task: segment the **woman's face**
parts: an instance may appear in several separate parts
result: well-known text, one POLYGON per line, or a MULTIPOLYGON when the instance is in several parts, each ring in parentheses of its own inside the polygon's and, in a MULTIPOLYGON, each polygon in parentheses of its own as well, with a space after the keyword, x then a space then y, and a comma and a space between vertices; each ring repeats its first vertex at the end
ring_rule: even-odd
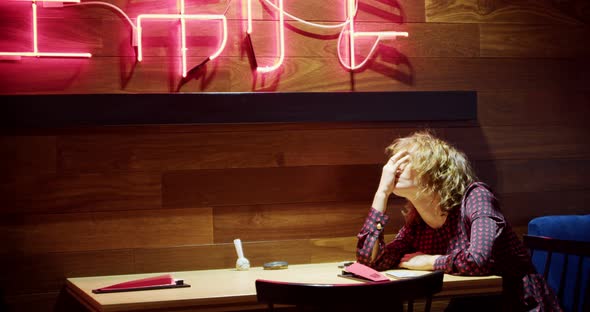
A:
POLYGON ((416 194, 418 190, 418 186, 415 179, 416 173, 411 164, 411 155, 410 158, 407 162, 402 163, 397 169, 396 174, 396 179, 395 186, 393 190, 393 193, 398 196, 405 197, 412 197, 416 194))

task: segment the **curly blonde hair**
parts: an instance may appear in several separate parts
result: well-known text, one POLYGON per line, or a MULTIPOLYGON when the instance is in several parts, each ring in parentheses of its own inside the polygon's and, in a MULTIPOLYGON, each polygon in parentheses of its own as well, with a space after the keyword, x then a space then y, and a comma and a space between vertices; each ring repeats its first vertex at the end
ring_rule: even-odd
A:
MULTIPOLYGON (((425 194, 438 194, 440 201, 439 205, 444 215, 460 204, 463 196, 468 186, 477 179, 473 170, 465 154, 446 142, 436 137, 431 130, 422 130, 414 133, 406 137, 396 139, 385 149, 389 157, 403 150, 409 151, 411 165, 416 173, 416 183, 419 189, 418 196, 425 194)), ((404 212, 411 215, 414 207, 409 203, 404 212)))

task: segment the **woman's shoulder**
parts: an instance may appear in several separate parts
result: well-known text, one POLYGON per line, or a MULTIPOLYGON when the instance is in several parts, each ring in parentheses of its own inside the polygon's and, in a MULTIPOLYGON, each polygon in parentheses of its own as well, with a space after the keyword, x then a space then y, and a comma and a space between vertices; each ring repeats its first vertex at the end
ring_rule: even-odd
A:
POLYGON ((482 182, 473 182, 467 189, 464 196, 461 209, 468 215, 483 213, 497 213, 499 210, 499 204, 498 200, 490 186, 482 182))
POLYGON ((467 188, 463 197, 465 199, 464 200, 470 197, 480 197, 484 196, 489 197, 487 196, 495 197, 493 191, 490 186, 483 182, 472 182, 467 188))

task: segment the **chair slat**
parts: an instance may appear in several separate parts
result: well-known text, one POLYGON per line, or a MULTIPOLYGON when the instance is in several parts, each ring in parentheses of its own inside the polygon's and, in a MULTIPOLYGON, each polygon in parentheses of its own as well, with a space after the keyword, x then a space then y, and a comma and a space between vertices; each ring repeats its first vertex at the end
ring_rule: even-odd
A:
POLYGON ((551 262, 554 260, 553 253, 564 254, 564 261, 559 282, 557 289, 557 296, 562 307, 565 299, 565 287, 568 282, 566 281, 569 264, 569 257, 578 256, 577 271, 575 275, 575 286, 573 294, 573 307, 572 311, 578 311, 581 299, 583 303, 582 311, 590 311, 590 285, 586 285, 586 291, 584 295, 581 294, 583 289, 582 280, 586 278, 586 283, 588 283, 588 277, 583 275, 584 264, 584 260, 590 257, 590 242, 584 241, 565 240, 539 236, 529 235, 523 235, 523 242, 530 250, 531 258, 538 251, 543 251, 547 252, 543 275, 547 281, 550 273, 551 262))
MULTIPOLYGON (((579 256, 578 259, 577 272, 579 272, 576 277, 575 288, 576 290, 580 290, 580 291, 575 291, 574 294, 574 311, 578 311, 578 309, 580 302, 580 298, 581 286, 582 279, 583 265, 583 261, 584 257, 579 256)), ((590 286, 588 286, 587 289, 590 289, 590 286)))
POLYGON ((557 295, 561 302, 559 302, 563 305, 564 292, 566 284, 566 281, 568 266, 569 255, 566 254, 564 257, 564 260, 563 264, 560 278, 559 283, 558 291, 557 295))

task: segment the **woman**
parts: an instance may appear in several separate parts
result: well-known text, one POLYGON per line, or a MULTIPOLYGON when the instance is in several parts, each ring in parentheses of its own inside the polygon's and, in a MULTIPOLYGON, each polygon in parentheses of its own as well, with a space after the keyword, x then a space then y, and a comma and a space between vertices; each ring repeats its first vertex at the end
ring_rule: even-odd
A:
MULTIPOLYGON (((358 236, 357 261, 380 271, 399 267, 417 270, 442 270, 447 274, 468 275, 501 275, 503 279, 503 303, 490 309, 502 311, 561 311, 554 294, 532 265, 528 252, 500 211, 498 202, 488 186, 478 182, 465 155, 447 143, 435 137, 427 131, 421 131, 404 138, 397 139, 386 150, 390 157, 383 169, 381 179, 368 216, 358 236), (385 213, 388 199, 391 193, 407 199, 407 204, 403 212, 406 222, 392 242, 384 244, 383 229, 389 218, 385 213)), ((448 310, 461 310, 459 300, 450 304, 448 310)), ((492 307, 487 303, 479 302, 478 310, 492 307)))

